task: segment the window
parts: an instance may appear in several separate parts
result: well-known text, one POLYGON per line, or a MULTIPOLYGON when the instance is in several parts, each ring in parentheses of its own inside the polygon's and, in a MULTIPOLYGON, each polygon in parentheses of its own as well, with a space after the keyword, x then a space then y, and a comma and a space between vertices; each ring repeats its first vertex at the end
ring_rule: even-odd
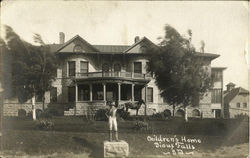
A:
POLYGON ((240 107, 240 103, 237 103, 236 107, 237 106, 239 109, 240 107))
POLYGON ((75 61, 69 61, 68 64, 68 70, 69 76, 75 76, 75 68, 76 64, 75 66, 75 61))
POLYGON ((75 52, 83 52, 83 50, 81 46, 80 45, 76 45, 73 50, 75 52))
POLYGON ((103 76, 108 77, 109 75, 109 64, 106 63, 102 65, 103 76))
POLYGON ((134 62, 134 73, 142 73, 142 63, 140 62, 134 62))
POLYGON ((246 108, 247 108, 247 103, 243 103, 243 107, 246 108))
POLYGON ((84 61, 81 61, 80 64, 80 72, 81 76, 87 76, 88 70, 88 62, 84 61))
POLYGON ((217 70, 212 70, 212 77, 214 82, 222 81, 222 72, 217 70))
POLYGON ((212 100, 210 101, 213 103, 221 103, 221 99, 222 97, 221 93, 221 89, 213 89, 211 93, 212 96, 211 97, 212 100))
POLYGON ((52 87, 52 89, 50 91, 50 102, 54 103, 57 102, 57 88, 56 87, 52 87))
POLYGON ((93 100, 103 100, 104 99, 103 90, 103 85, 101 84, 93 84, 93 93, 92 91, 93 95, 93 100))
POLYGON ((80 85, 78 88, 78 100, 81 101, 86 101, 90 99, 89 92, 89 85, 80 85))
POLYGON ((121 67, 120 64, 116 63, 115 65, 114 63, 114 70, 115 74, 114 72, 115 76, 118 76, 120 71, 121 71, 121 67))
POLYGON ((75 100, 75 87, 68 87, 68 102, 74 102, 75 100))
POLYGON ((153 88, 149 87, 147 89, 147 102, 153 102, 153 88))
POLYGON ((36 102, 42 102, 43 95, 41 94, 36 94, 35 99, 36 102))

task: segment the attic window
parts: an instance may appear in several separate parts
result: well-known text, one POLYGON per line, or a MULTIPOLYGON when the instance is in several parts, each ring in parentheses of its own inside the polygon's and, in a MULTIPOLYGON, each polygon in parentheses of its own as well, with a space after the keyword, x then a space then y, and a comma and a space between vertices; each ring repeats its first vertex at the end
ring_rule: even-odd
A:
POLYGON ((73 50, 75 52, 83 52, 83 50, 81 46, 80 45, 76 45, 73 50))

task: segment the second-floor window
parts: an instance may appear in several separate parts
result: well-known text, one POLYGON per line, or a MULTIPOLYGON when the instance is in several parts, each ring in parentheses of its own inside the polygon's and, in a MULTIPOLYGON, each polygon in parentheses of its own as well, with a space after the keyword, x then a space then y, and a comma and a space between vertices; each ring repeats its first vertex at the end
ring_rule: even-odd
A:
POLYGON ((109 64, 105 63, 102 65, 102 68, 103 76, 108 77, 109 75, 109 64))
POLYGON ((240 108, 240 103, 237 103, 237 108, 240 108))
POLYGON ((80 64, 80 70, 81 76, 87 76, 88 70, 88 62, 84 61, 81 61, 80 64))
POLYGON ((117 63, 115 65, 114 63, 114 68, 115 76, 118 76, 120 71, 121 71, 121 65, 117 63))
POLYGON ((68 76, 75 76, 75 70, 76 66, 75 61, 69 61, 68 64, 68 76))
POLYGON ((247 108, 247 103, 243 103, 243 108, 247 108))
POLYGON ((142 63, 140 62, 134 62, 134 73, 142 73, 142 63))
POLYGON ((222 96, 221 95, 221 89, 213 89, 211 95, 211 102, 214 103, 221 103, 222 96))
POLYGON ((214 82, 222 81, 222 72, 217 70, 213 70, 212 73, 212 77, 214 82))

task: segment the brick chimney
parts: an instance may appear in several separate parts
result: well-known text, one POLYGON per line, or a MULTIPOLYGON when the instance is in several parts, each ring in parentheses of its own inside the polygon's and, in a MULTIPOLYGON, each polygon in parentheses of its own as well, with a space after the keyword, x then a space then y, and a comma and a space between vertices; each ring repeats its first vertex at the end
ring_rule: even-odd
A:
POLYGON ((138 37, 137 35, 134 39, 134 42, 137 43, 140 39, 139 35, 138 37))
POLYGON ((235 84, 231 82, 230 83, 226 85, 227 89, 227 93, 228 92, 235 88, 235 84))
POLYGON ((65 34, 62 32, 60 32, 59 35, 59 44, 63 44, 65 41, 65 34))

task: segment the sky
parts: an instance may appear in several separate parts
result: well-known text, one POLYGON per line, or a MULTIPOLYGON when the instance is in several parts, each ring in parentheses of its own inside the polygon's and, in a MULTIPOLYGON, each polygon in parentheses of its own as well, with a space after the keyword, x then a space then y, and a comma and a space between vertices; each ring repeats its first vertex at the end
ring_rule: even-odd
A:
POLYGON ((50 44, 59 42, 59 32, 64 32, 66 41, 78 34, 91 44, 104 44, 121 45, 119 44, 129 45, 133 44, 135 36, 146 37, 157 44, 159 42, 157 38, 164 35, 164 27, 167 23, 172 26, 182 35, 187 35, 187 30, 191 28, 193 35, 192 42, 198 51, 202 39, 205 43, 205 52, 210 53, 219 54, 220 57, 212 61, 212 67, 228 67, 224 72, 224 86, 230 82, 249 90, 248 77, 250 67, 247 63, 249 60, 249 3, 246 1, 153 1, 58 1, 35 1, 31 0, 9 1, 5 0, 1 2, 1 37, 4 33, 2 25, 10 25, 20 37, 33 44, 33 33, 39 33, 45 42, 50 44))

